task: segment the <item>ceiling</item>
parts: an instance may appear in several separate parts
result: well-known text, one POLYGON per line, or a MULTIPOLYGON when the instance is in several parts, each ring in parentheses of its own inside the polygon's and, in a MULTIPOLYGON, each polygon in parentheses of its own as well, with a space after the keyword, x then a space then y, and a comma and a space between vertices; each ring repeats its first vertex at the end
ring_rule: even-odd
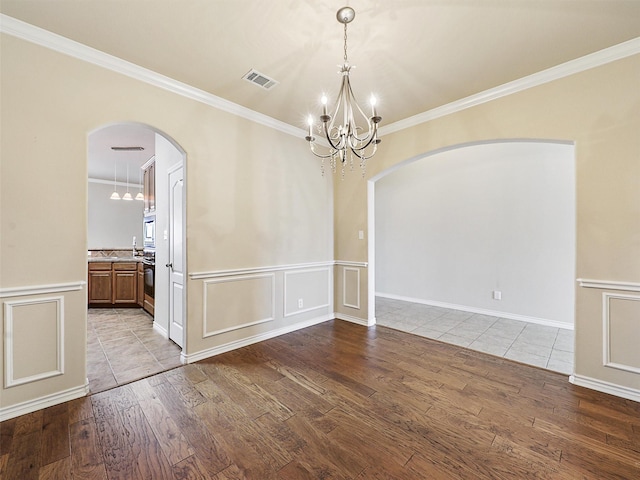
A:
POLYGON ((105 127, 91 133, 88 137, 88 174, 89 178, 114 181, 114 177, 119 182, 128 182, 132 184, 141 184, 141 172, 140 167, 148 161, 155 154, 155 132, 147 127, 129 123, 124 123, 105 127), (111 147, 142 147, 144 150, 120 151, 114 151, 111 147))
POLYGON ((2 0, 0 12, 180 81, 302 129, 309 113, 319 113, 319 98, 324 91, 331 99, 339 87, 338 65, 343 57, 343 27, 335 18, 336 11, 347 2, 356 11, 355 20, 348 26, 349 62, 357 67, 350 74, 355 94, 364 104, 371 93, 376 94, 383 126, 640 36, 640 0, 351 0, 119 0, 2 0), (252 68, 280 82, 267 91, 240 78, 252 68))

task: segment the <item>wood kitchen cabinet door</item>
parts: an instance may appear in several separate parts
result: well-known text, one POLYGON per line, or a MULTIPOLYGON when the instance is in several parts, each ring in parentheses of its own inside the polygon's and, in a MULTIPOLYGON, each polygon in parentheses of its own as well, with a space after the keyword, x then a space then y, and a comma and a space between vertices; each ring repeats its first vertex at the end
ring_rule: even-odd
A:
POLYGON ((113 268, 113 291, 114 295, 113 300, 114 305, 124 303, 129 304, 133 304, 137 303, 137 283, 138 279, 137 272, 137 265, 134 263, 114 263, 113 268))
POLYGON ((89 273, 89 297, 88 304, 112 304, 112 274, 110 262, 105 264, 100 264, 94 266, 90 266, 89 273), (108 266, 108 271, 104 266, 108 266))
POLYGON ((143 168, 143 178, 144 200, 144 212, 147 213, 155 211, 155 161, 151 161, 141 167, 143 168))

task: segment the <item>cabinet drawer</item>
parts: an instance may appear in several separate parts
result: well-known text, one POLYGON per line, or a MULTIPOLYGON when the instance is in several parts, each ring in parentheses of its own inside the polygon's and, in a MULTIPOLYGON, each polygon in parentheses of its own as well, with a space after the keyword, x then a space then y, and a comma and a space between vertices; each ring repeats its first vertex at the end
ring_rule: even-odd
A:
POLYGON ((111 262, 89 262, 88 267, 89 271, 104 270, 111 270, 112 266, 111 267, 111 262))
POLYGON ((137 269, 137 263, 135 262, 116 262, 118 263, 113 263, 113 270, 122 271, 122 270, 129 271, 136 271, 137 269))

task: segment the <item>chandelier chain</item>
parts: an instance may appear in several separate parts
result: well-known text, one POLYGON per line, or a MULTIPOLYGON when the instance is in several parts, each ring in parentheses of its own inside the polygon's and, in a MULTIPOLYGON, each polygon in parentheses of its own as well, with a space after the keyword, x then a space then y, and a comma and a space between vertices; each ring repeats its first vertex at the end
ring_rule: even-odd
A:
POLYGON ((347 23, 345 23, 344 26, 344 61, 345 65, 348 61, 347 56, 347 23))

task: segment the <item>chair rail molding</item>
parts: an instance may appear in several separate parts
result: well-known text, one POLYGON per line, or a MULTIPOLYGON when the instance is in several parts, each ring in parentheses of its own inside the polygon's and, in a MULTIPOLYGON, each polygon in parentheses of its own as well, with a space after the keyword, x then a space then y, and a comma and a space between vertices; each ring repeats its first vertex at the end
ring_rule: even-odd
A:
POLYGON ((16 297, 25 296, 58 293, 77 291, 81 290, 86 285, 86 281, 78 281, 67 283, 42 285, 24 286, 18 287, 0 288, 0 298, 16 297))
POLYGON ((631 291, 640 292, 640 283, 634 282, 628 282, 616 281, 604 280, 588 279, 579 278, 577 281, 580 287, 587 288, 593 288, 609 290, 616 290, 631 291))

